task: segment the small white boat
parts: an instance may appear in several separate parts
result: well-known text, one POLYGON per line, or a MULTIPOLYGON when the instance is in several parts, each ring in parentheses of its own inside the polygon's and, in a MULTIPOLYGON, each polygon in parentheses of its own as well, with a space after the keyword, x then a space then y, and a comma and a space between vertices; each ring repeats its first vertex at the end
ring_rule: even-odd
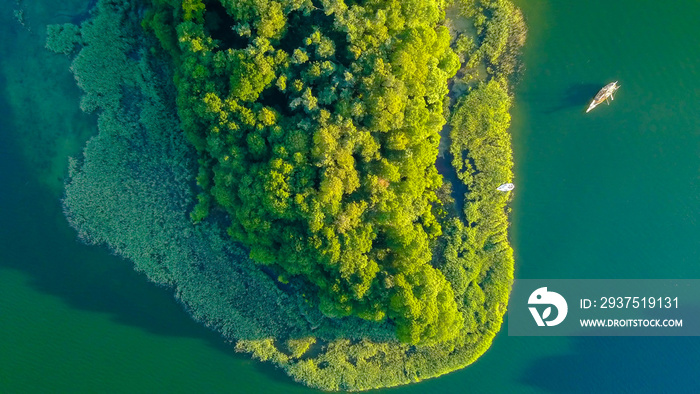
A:
POLYGON ((512 183, 505 183, 501 185, 495 190, 497 190, 503 192, 505 192, 513 190, 515 187, 516 186, 512 183))
POLYGON ((605 86, 598 92, 589 106, 586 112, 587 113, 594 109, 598 105, 609 98, 614 101, 613 95, 620 86, 617 85, 618 80, 614 82, 610 83, 605 86))

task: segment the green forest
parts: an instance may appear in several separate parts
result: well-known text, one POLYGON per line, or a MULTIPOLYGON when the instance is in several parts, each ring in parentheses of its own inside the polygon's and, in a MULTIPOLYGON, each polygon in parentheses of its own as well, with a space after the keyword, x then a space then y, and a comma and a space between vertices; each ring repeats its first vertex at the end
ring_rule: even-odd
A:
POLYGON ((404 1, 284 0, 151 0, 100 0, 92 18, 78 26, 70 24, 49 27, 47 48, 74 58, 72 70, 83 91, 82 110, 98 113, 99 133, 88 142, 83 157, 72 159, 64 204, 67 218, 85 242, 105 245, 130 260, 154 282, 169 285, 191 315, 236 342, 236 349, 277 365, 299 382, 326 390, 360 390, 397 385, 437 376, 468 365, 486 350, 502 324, 513 276, 513 258, 507 235, 509 194, 494 189, 513 178, 509 128, 510 88, 519 74, 517 58, 527 33, 520 11, 507 0, 404 1))

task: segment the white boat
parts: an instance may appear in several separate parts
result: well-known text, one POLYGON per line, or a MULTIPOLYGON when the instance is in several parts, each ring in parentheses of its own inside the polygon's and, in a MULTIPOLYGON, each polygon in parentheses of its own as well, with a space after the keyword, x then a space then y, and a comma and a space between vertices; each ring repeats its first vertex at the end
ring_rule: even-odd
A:
POLYGON ((598 105, 609 98, 614 101, 613 95, 620 86, 617 85, 618 80, 614 82, 610 83, 605 86, 598 92, 589 106, 586 112, 587 113, 594 109, 598 105))
POLYGON ((503 192, 505 192, 513 190, 515 187, 516 186, 512 183, 505 183, 501 185, 495 190, 497 190, 503 192))

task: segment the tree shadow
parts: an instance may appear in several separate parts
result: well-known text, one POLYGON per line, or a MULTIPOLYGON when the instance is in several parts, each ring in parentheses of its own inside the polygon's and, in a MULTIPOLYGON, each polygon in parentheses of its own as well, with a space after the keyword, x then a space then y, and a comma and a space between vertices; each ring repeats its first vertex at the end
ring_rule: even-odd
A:
POLYGON ((576 107, 581 107, 583 111, 589 103, 604 84, 596 83, 578 83, 571 85, 562 92, 559 96, 558 105, 546 111, 547 114, 549 114, 576 107))
MULTIPOLYGON (((440 132, 440 144, 438 157, 436 157, 435 166, 439 174, 443 176, 444 181, 450 184, 451 196, 454 201, 452 212, 464 220, 464 213, 465 197, 468 191, 467 187, 459 178, 456 170, 452 164, 454 157, 449 148, 452 144, 451 133, 452 127, 449 123, 444 125, 440 132)), ((469 158, 473 167, 475 168, 473 160, 469 158)))

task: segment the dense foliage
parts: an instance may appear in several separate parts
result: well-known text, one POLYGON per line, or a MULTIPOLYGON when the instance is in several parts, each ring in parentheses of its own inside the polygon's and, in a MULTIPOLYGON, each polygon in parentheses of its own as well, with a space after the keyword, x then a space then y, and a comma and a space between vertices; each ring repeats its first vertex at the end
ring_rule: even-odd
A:
POLYGON ((438 1, 378 1, 349 6, 342 1, 316 3, 289 1, 187 1, 155 2, 158 6, 146 22, 176 58, 179 113, 187 136, 200 153, 199 185, 203 190, 192 218, 199 222, 213 202, 225 209, 231 218, 230 235, 250 248, 253 260, 280 267, 287 275, 300 275, 316 287, 319 306, 327 316, 354 316, 379 321, 388 317, 396 323, 398 337, 404 342, 423 344, 453 338, 463 324, 451 286, 440 271, 431 266, 431 243, 443 233, 435 214, 441 210, 434 192, 443 182, 434 165, 444 116, 447 81, 461 65, 451 48, 448 29, 437 24, 445 17, 438 1), (179 46, 173 49, 170 44, 175 33, 179 46))
MULTIPOLYGON (((513 258, 507 239, 506 195, 494 190, 497 185, 512 178, 506 73, 496 73, 496 63, 490 63, 485 82, 472 82, 469 93, 448 106, 443 92, 439 103, 429 104, 418 83, 399 98, 405 107, 386 123, 407 122, 412 92, 423 94, 424 114, 441 126, 450 112, 450 121, 442 136, 448 143, 444 152, 456 173, 452 192, 440 175, 427 179, 435 163, 425 167, 422 195, 412 194, 398 187, 406 182, 385 180, 380 198, 411 198, 429 205, 436 223, 430 225, 419 215, 412 228, 422 227, 427 237, 428 260, 416 268, 442 279, 432 284, 448 290, 457 312, 453 331, 444 336, 435 331, 442 323, 404 317, 391 310, 392 292, 402 290, 402 285, 387 286, 394 268, 379 265, 397 256, 375 261, 387 274, 377 273, 363 299, 385 302, 386 314, 405 328, 403 340, 420 342, 423 347, 398 342, 390 318, 375 323, 376 316, 361 316, 363 298, 353 298, 351 315, 323 306, 326 317, 318 311, 321 296, 315 296, 308 290, 324 291, 302 272, 294 276, 281 264, 258 265, 224 232, 235 212, 219 201, 216 174, 224 168, 209 152, 216 140, 228 149, 234 149, 229 129, 212 132, 216 119, 203 118, 198 111, 209 106, 195 89, 184 96, 179 84, 210 87, 221 101, 218 122, 241 124, 239 130, 263 136, 266 155, 252 161, 252 152, 240 149, 251 162, 235 183, 260 174, 254 170, 268 165, 280 146, 295 153, 310 155, 307 173, 318 175, 312 197, 318 199, 323 189, 321 182, 341 170, 354 170, 360 183, 355 191, 341 194, 338 209, 361 200, 347 200, 356 193, 364 197, 362 177, 380 173, 371 162, 401 163, 402 156, 421 145, 428 151, 412 155, 430 155, 435 161, 439 128, 427 120, 413 127, 377 132, 374 116, 381 116, 382 84, 373 85, 371 72, 345 89, 361 85, 381 88, 363 118, 344 117, 353 127, 338 125, 341 109, 317 102, 317 110, 286 108, 281 104, 300 98, 276 85, 262 90, 253 102, 229 96, 212 63, 197 69, 199 58, 184 51, 199 41, 177 38, 184 26, 173 30, 175 18, 188 18, 187 26, 201 25, 202 32, 214 35, 202 38, 202 53, 208 51, 212 59, 241 51, 245 57, 256 43, 237 41, 263 28, 259 21, 250 23, 235 35, 211 26, 231 22, 213 17, 226 9, 207 14, 216 3, 191 1, 179 9, 161 0, 143 24, 158 37, 159 44, 139 32, 136 22, 142 14, 139 2, 130 0, 100 0, 93 18, 78 27, 69 24, 49 29, 48 47, 60 53, 79 51, 71 69, 85 94, 80 106, 86 111, 99 111, 99 133, 88 142, 82 158, 72 161, 64 202, 67 217, 85 241, 104 244, 131 261, 153 281, 173 287, 177 296, 193 316, 236 342, 236 349, 277 365, 299 382, 327 390, 360 390, 397 385, 437 376, 468 365, 485 351, 500 328, 512 280, 513 258), (349 139, 367 134, 377 144, 373 159, 363 163, 363 143, 349 139), (304 151, 315 146, 314 135, 327 130, 330 156, 319 162, 326 151, 304 151), (391 136, 412 131, 426 139, 402 137, 403 150, 390 150, 391 136), (234 102, 250 111, 253 127, 244 123, 228 105, 234 102), (205 74, 204 83, 183 72, 188 55, 191 66, 205 74), (277 141, 275 135, 295 130, 305 144, 294 145, 289 138, 277 141), (189 122, 197 122, 204 132, 199 145, 189 122), (349 148, 352 167, 339 164, 349 148), (263 125, 265 117, 266 109, 274 115, 274 124, 263 125), (160 57, 156 45, 162 45, 170 55, 160 57), (442 235, 429 235, 428 228, 439 228, 442 235), (223 42, 234 44, 230 49, 216 49, 223 42), (374 284, 388 287, 384 296, 374 284)), ((311 63, 320 61, 313 43, 306 44, 306 62, 276 65, 275 73, 297 75, 316 98, 321 84, 303 73, 311 63)), ((339 52, 338 37, 326 23, 333 13, 311 11, 305 16, 303 3, 293 14, 311 31, 324 31, 339 52)), ((494 10, 513 6, 502 0, 462 3, 461 15, 491 23, 494 10)), ((452 32, 452 44, 461 60, 485 54, 486 28, 461 50, 457 42, 466 36, 452 32)), ((379 35, 385 43, 367 47, 379 55, 391 56, 395 36, 379 35)), ((372 199, 355 220, 367 219, 371 229, 382 220, 370 206, 372 199)), ((388 71, 378 77, 382 83, 394 81, 385 94, 406 83, 388 71)), ((337 219, 328 225, 343 239, 350 229, 359 229, 363 223, 349 222, 344 234, 337 219)), ((407 280, 417 304, 435 295, 420 294, 421 287, 407 280)), ((350 73, 358 61, 349 56, 336 64, 350 73)), ((475 74, 477 66, 465 64, 457 75, 475 74)), ((268 40, 271 46, 287 45, 281 35, 268 40)), ((298 185, 303 176, 283 178, 287 184, 298 185)), ((508 27, 509 36, 522 31, 515 22, 508 27)), ((498 59, 510 59, 513 51, 508 46, 498 59)), ((371 26, 379 22, 366 15, 362 25, 371 26)), ((393 60, 384 58, 385 70, 393 70, 393 60)), ((363 105, 368 90, 354 98, 363 105)), ((296 230, 309 223, 297 217, 296 230)), ((368 260, 379 241, 373 238, 368 260)), ((293 161, 294 172, 305 165, 293 161)), ((431 57, 440 52, 432 49, 424 56, 431 57)), ((409 59, 404 64, 418 64, 422 61, 409 59)), ((373 3, 382 20, 380 4, 373 3)), ((438 31, 440 22, 426 31, 438 31)), ((419 162, 398 169, 419 167, 419 162)), ((397 206, 398 214, 409 208, 397 206)), ((271 206, 258 207, 265 213, 271 206)))
POLYGON ((196 156, 180 131, 174 100, 175 93, 168 82, 170 73, 166 64, 156 61, 133 37, 139 33, 123 18, 134 10, 128 1, 102 1, 99 14, 82 25, 77 36, 72 28, 50 29, 50 40, 67 42, 72 37, 82 46, 71 67, 78 83, 85 92, 80 105, 88 112, 97 111, 99 133, 88 142, 80 159, 71 159, 64 203, 67 219, 85 242, 98 244, 105 243, 116 253, 133 261, 136 267, 156 283, 177 286, 177 295, 194 315, 229 337, 256 339, 282 335, 302 335, 306 333, 306 315, 313 319, 313 312, 285 294, 246 257, 246 253, 209 225, 193 227, 187 216, 194 197, 190 187, 196 175, 196 156), (234 311, 228 305, 238 303, 234 311))

